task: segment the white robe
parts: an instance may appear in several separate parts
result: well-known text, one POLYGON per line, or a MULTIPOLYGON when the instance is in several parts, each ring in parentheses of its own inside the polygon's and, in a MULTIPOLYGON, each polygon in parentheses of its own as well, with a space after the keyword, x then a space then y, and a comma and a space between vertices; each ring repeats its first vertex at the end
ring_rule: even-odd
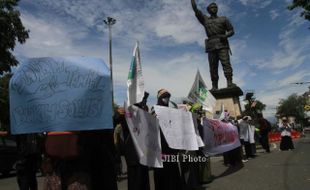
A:
POLYGON ((239 135, 240 139, 244 140, 245 142, 249 142, 249 125, 246 121, 242 120, 241 120, 239 124, 239 135))
POLYGON ((255 126, 254 125, 250 125, 249 123, 249 142, 252 144, 256 143, 255 142, 255 137, 254 139, 255 133, 255 126))
POLYGON ((279 128, 281 132, 281 133, 282 138, 284 136, 291 136, 291 130, 292 130, 290 125, 288 123, 287 126, 285 126, 282 124, 280 124, 279 128))

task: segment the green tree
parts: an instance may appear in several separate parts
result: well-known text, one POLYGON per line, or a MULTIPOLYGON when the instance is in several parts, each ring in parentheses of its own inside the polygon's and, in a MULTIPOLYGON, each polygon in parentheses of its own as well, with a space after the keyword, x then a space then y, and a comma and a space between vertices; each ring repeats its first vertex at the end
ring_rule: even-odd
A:
POLYGON ((266 107, 267 106, 260 101, 258 100, 253 100, 249 105, 249 103, 245 105, 245 112, 244 110, 243 115, 248 115, 254 117, 255 117, 255 114, 260 113, 265 110, 266 107))
POLYGON ((247 104, 245 105, 245 109, 251 109, 251 108, 256 110, 258 112, 262 112, 264 109, 265 111, 266 105, 261 102, 262 101, 256 100, 252 103, 252 105, 247 104), (255 102, 257 103, 254 103, 255 102))
POLYGON ((293 1, 287 8, 290 10, 292 10, 296 8, 300 8, 303 9, 300 16, 305 18, 306 20, 310 21, 310 1, 308 0, 293 0, 293 1))
POLYGON ((306 104, 306 98, 302 96, 298 96, 297 94, 292 94, 286 99, 284 99, 280 100, 279 105, 277 108, 277 115, 279 115, 281 117, 285 116, 286 117, 291 116, 295 116, 297 121, 299 122, 304 121, 305 117, 306 117, 304 107, 306 104))
POLYGON ((19 0, 0 0, 0 119, 2 130, 8 129, 9 123, 9 95, 8 91, 9 81, 12 75, 11 72, 11 66, 17 66, 18 62, 12 53, 17 41, 22 44, 24 43, 29 36, 28 34, 29 32, 23 25, 20 18, 20 14, 16 7, 18 4, 19 0))
POLYGON ((9 81, 12 75, 11 74, 7 74, 1 77, 0 78, 0 116, 1 128, 0 130, 7 130, 10 122, 9 109, 9 95, 8 91, 9 81))
POLYGON ((21 44, 25 42, 29 35, 28 36, 29 31, 25 29, 22 23, 20 18, 20 14, 18 10, 15 9, 18 4, 19 0, 0 0, 0 76, 5 72, 11 72, 11 66, 16 66, 18 63, 11 51, 13 51, 17 41, 21 44))

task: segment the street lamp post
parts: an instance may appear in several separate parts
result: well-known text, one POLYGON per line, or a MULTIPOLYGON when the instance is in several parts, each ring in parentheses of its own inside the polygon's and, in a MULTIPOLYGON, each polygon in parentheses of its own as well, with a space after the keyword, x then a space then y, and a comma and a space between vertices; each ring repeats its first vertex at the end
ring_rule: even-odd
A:
POLYGON ((113 77, 113 72, 112 55, 112 24, 113 26, 116 22, 116 19, 115 19, 111 17, 107 17, 107 18, 108 19, 104 20, 104 23, 108 26, 109 32, 109 61, 110 69, 110 73, 112 88, 112 105, 114 102, 114 94, 113 77))

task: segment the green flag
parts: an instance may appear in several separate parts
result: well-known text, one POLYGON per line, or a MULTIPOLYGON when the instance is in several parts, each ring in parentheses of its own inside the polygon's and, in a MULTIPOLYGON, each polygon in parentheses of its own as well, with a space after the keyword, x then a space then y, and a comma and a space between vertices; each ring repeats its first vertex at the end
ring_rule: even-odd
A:
POLYGON ((129 71, 127 83, 127 88, 128 86, 127 93, 127 105, 129 106, 131 105, 142 101, 144 94, 144 79, 143 79, 141 63, 140 57, 139 44, 137 41, 134 49, 133 54, 133 55, 129 71))
POLYGON ((216 99, 213 96, 208 90, 206 85, 201 76, 199 70, 197 70, 195 80, 189 93, 188 96, 189 99, 194 102, 200 102, 198 103, 202 104, 203 108, 204 109, 212 113, 216 103, 216 99))

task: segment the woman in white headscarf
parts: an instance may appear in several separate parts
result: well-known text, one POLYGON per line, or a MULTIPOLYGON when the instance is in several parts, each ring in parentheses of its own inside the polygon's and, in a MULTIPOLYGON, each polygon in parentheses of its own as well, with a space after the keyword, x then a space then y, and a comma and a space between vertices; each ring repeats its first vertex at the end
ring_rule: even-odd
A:
MULTIPOLYGON (((250 121, 252 120, 250 116, 244 116, 240 122, 239 126, 240 132, 239 131, 240 135, 241 142, 243 145, 244 146, 246 159, 254 157, 254 155, 252 149, 251 144, 255 143, 254 136, 253 125, 250 125, 250 121)), ((254 129, 255 131, 255 128, 254 129)))
POLYGON ((290 124, 288 122, 287 118, 283 118, 282 121, 282 125, 280 125, 281 136, 280 149, 280 150, 284 151, 285 150, 293 150, 294 148, 293 142, 291 136, 291 132, 292 130, 290 124))
MULTIPOLYGON (((224 165, 229 166, 243 166, 242 159, 242 147, 240 146, 234 149, 223 153, 224 161, 224 165)), ((229 112, 225 111, 223 115, 224 115, 224 119, 223 117, 222 122, 229 123, 231 123, 233 125, 237 125, 233 122, 230 116, 229 112)), ((234 126, 236 127, 238 126, 234 126)))

